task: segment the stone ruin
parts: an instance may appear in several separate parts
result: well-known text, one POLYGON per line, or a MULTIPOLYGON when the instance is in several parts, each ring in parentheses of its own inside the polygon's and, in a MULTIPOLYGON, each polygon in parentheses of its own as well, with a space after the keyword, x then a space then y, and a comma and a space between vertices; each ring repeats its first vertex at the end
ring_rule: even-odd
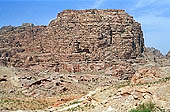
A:
POLYGON ((21 26, 16 27, 10 26, 2 27, 0 30, 0 65, 19 67, 23 67, 31 69, 45 69, 54 71, 59 72, 63 70, 70 72, 78 72, 88 70, 100 70, 106 67, 107 63, 112 62, 116 59, 134 59, 142 54, 144 50, 144 40, 142 31, 140 23, 136 22, 133 17, 129 15, 123 10, 103 10, 92 9, 88 10, 64 10, 63 12, 59 13, 56 19, 51 21, 48 26, 35 26, 29 23, 25 23, 21 26))

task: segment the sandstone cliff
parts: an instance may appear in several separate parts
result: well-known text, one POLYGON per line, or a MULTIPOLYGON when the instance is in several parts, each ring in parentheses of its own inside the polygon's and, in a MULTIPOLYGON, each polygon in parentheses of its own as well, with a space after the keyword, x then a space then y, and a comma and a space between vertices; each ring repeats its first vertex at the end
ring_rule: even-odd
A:
POLYGON ((26 23, 21 26, 17 27, 8 26, 0 28, 0 48, 1 64, 6 65, 10 65, 18 67, 41 68, 46 69, 51 68, 52 70, 59 71, 62 69, 66 69, 68 71, 72 71, 79 72, 82 67, 90 69, 88 63, 95 63, 111 61, 114 59, 128 59, 135 58, 141 55, 144 50, 144 42, 143 35, 140 24, 134 20, 132 16, 128 15, 124 10, 95 10, 64 10, 63 12, 59 13, 56 19, 51 21, 48 26, 35 26, 32 24, 26 23))

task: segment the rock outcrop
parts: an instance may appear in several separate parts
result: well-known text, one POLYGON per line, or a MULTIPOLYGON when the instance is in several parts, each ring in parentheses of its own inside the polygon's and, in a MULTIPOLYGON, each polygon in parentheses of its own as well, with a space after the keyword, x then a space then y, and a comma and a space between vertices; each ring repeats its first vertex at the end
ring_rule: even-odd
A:
POLYGON ((56 71, 66 70, 70 72, 78 72, 85 69, 91 69, 91 66, 94 65, 99 66, 95 63, 101 63, 110 62, 114 59, 130 59, 135 58, 141 55, 144 50, 144 42, 143 35, 140 24, 134 20, 132 16, 128 15, 124 10, 66 10, 58 14, 57 19, 51 21, 48 26, 35 26, 29 23, 25 23, 21 26, 17 27, 9 26, 0 28, 0 55, 1 59, 0 63, 3 65, 11 65, 17 67, 23 67, 41 69, 48 69, 56 71))
POLYGON ((152 47, 147 47, 145 51, 145 52, 148 56, 148 58, 149 56, 152 61, 155 57, 156 58, 158 59, 159 57, 159 59, 164 57, 162 53, 157 49, 152 47))
POLYGON ((167 58, 170 59, 170 50, 166 55, 167 58))

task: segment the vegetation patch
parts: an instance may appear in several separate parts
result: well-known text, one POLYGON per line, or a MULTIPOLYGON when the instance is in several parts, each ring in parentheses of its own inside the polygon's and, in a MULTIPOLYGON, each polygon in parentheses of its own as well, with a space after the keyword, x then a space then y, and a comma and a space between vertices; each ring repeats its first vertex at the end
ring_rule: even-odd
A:
POLYGON ((129 81, 124 81, 115 85, 117 89, 127 86, 131 85, 130 84, 130 81, 128 80, 129 81))
POLYGON ((86 110, 95 108, 95 106, 91 104, 86 104, 84 105, 79 105, 75 107, 69 109, 66 111, 72 111, 70 112, 79 111, 86 111, 86 110))
POLYGON ((46 100, 38 99, 34 98, 36 99, 31 98, 29 99, 21 98, 23 99, 15 98, 0 98, 0 111, 1 109, 6 110, 19 110, 17 109, 24 110, 34 110, 47 108, 48 106, 52 105, 52 102, 47 102, 46 100))
POLYGON ((150 102, 148 103, 139 104, 135 109, 132 109, 128 112, 156 112, 154 111, 156 107, 154 103, 150 102))
POLYGON ((81 101, 75 101, 69 104, 72 105, 77 104, 83 102, 81 101))

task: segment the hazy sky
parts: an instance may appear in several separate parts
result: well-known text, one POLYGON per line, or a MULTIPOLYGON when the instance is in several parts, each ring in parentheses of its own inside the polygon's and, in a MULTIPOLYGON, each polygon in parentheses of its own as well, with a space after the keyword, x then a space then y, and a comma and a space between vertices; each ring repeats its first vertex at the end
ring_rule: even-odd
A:
POLYGON ((65 9, 94 9, 92 8, 101 9, 125 9, 127 13, 128 13, 133 16, 134 16, 135 20, 141 23, 144 34, 145 41, 145 45, 149 47, 154 47, 158 49, 163 53, 167 53, 170 49, 170 0, 0 0, 0 27, 1 27, 5 25, 11 25, 18 26, 25 22, 29 22, 33 23, 37 25, 48 25, 49 21, 57 17, 57 13, 65 9))

